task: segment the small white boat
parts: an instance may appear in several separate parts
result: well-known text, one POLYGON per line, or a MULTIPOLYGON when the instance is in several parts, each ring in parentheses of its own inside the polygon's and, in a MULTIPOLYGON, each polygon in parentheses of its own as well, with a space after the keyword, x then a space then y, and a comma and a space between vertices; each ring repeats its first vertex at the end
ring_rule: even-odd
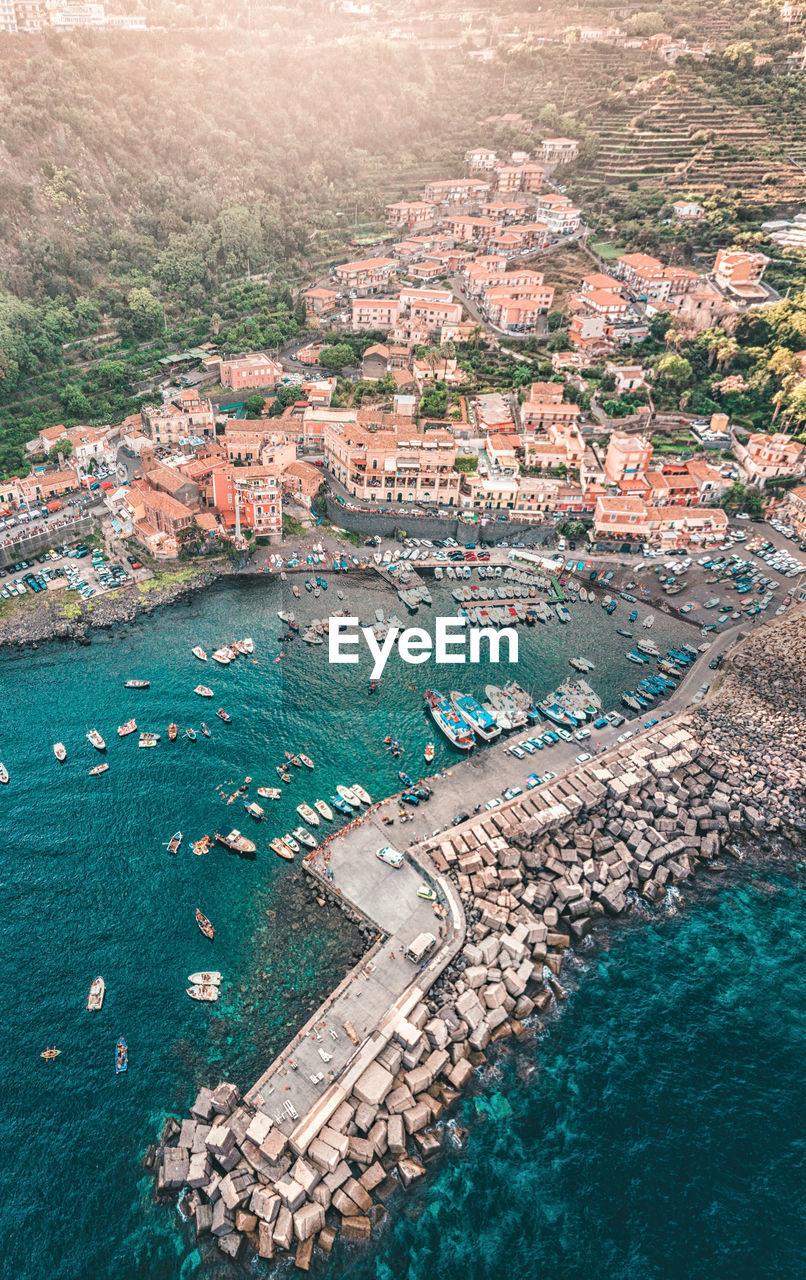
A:
POLYGON ((648 615, 643 621, 642 626, 647 629, 652 627, 654 623, 654 615, 648 615))
POLYGON ((66 758, 66 749, 63 743, 57 741, 53 747, 54 755, 58 761, 63 762, 66 758))
POLYGON ((91 729, 86 735, 88 740, 98 751, 106 751, 106 745, 103 738, 96 729, 91 729))
POLYGON ((293 834, 296 839, 310 848, 315 849, 317 843, 315 837, 303 826, 295 827, 293 834))
POLYGON ((135 719, 131 719, 120 726, 119 725, 117 732, 119 737, 123 737, 137 730, 137 725, 135 719))
POLYGON ((9 775, 7 770, 4 764, 0 761, 0 783, 4 784, 8 783, 9 779, 9 775))
POLYGON ((253 654, 254 650, 254 643, 251 637, 245 637, 242 642, 243 647, 246 654, 253 654))
POLYGON ((346 802, 356 807, 361 803, 355 791, 340 784, 336 786, 336 793, 346 802))
POLYGON ((95 979, 91 985, 86 1006, 88 1010, 100 1010, 102 1006, 105 994, 105 984, 103 978, 100 976, 95 979))
POLYGON ((109 764, 105 762, 95 766, 88 771, 89 776, 97 776, 109 770, 109 764))
POLYGON ((281 842, 294 852, 300 852, 300 846, 296 839, 289 833, 287 833, 281 838, 281 842))
POLYGON ((262 798, 279 799, 282 793, 280 789, 272 787, 257 787, 257 794, 262 798))
POLYGON ((318 813, 305 802, 302 802, 296 806, 296 811, 303 820, 313 825, 319 825, 320 819, 318 813))
POLYGON ((369 805, 372 803, 370 794, 362 787, 357 784, 352 784, 352 791, 364 805, 369 805))
POLYGON ((320 815, 329 821, 333 819, 333 809, 324 800, 318 799, 314 801, 314 807, 320 815))
POLYGON ((229 665, 232 660, 230 653, 232 651, 222 648, 213 652, 211 656, 213 660, 221 665, 229 665))
POLYGON ((205 662, 208 660, 208 656, 205 650, 200 646, 195 646, 192 650, 193 655, 198 659, 205 662))
POLYGON ((220 986, 222 979, 222 974, 216 970, 209 972, 198 972, 188 975, 188 980, 192 985, 211 986, 215 987, 220 986))
POLYGON ((152 733, 144 732, 140 734, 138 746, 141 748, 155 748, 160 739, 160 735, 152 733))
POLYGON ((208 698, 214 697, 212 689, 206 686, 199 685, 195 687, 194 691, 197 695, 208 698))
POLYGON ((202 1002, 213 1002, 218 1000, 219 992, 218 987, 213 985, 197 984, 186 989, 187 994, 194 1000, 202 1002))

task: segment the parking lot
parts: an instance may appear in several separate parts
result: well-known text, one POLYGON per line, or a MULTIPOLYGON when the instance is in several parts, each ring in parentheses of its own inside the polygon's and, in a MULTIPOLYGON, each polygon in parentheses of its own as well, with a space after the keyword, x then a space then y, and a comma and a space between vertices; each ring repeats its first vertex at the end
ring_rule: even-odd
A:
POLYGON ((130 584, 143 566, 136 556, 130 556, 122 560, 80 544, 72 549, 65 546, 42 553, 31 559, 19 561, 5 568, 0 568, 0 599, 30 595, 35 596, 47 591, 60 590, 71 592, 86 600, 130 584))

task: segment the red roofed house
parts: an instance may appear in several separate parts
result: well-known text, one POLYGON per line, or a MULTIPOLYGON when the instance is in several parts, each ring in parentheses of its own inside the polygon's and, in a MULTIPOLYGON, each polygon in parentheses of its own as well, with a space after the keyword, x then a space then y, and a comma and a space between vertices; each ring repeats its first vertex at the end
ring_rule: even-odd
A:
POLYGON ((398 264, 395 259, 382 257, 347 262, 334 268, 333 273, 335 279, 342 289, 353 292, 370 294, 377 293, 386 287, 391 278, 396 274, 398 264))
POLYGON ((397 325, 400 313, 401 306, 399 298, 387 298, 363 299, 355 298, 352 303, 352 329, 357 330, 390 330, 397 325))
POLYGON ((304 291, 303 296, 305 302, 306 314, 308 318, 328 314, 336 309, 337 297, 336 293, 330 289, 317 287, 304 291))
POLYGON ((282 474, 282 484, 284 492, 292 494, 296 500, 309 508, 312 500, 317 493, 323 482, 322 470, 310 463, 302 460, 295 460, 285 467, 282 474))
POLYGON ((386 221, 395 227, 406 227, 412 229, 427 226, 435 220, 438 210, 434 203, 425 200, 421 201, 403 201, 387 204, 385 211, 386 221))
POLYGON ((806 474, 806 447, 783 433, 770 434, 761 432, 750 435, 745 442, 734 439, 734 453, 746 477, 750 482, 763 487, 767 480, 781 476, 801 476, 806 474))
POLYGON ((211 478, 211 492, 212 504, 228 527, 241 525, 263 536, 280 536, 282 531, 282 501, 279 483, 281 468, 276 465, 265 465, 244 467, 227 466, 214 473, 211 478))
POLYGON ((714 280, 719 287, 742 301, 751 303, 766 300, 769 294, 759 285, 764 271, 770 260, 764 254, 738 250, 720 249, 717 253, 714 266, 714 280))

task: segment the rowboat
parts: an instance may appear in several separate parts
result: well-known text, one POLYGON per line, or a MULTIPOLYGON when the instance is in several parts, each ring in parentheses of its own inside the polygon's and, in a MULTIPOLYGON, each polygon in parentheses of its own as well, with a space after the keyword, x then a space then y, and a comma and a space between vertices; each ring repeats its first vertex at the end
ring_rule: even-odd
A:
POLYGON ((254 643, 251 637, 245 637, 242 642, 244 649, 246 654, 250 654, 251 655, 254 651, 254 643))
POLYGON ((358 807, 360 802, 354 790, 340 784, 336 786, 336 793, 346 802, 354 807, 358 807))
POLYGON ((0 761, 0 783, 4 784, 8 783, 9 779, 9 775, 7 770, 4 764, 0 761))
POLYGON ((118 727, 117 732, 119 737, 123 737, 128 735, 137 730, 137 725, 135 719, 131 719, 118 727))
POLYGON ((97 776, 109 770, 109 765, 106 761, 91 768, 88 772, 88 776, 97 776))
POLYGON ((226 723, 230 723, 232 718, 223 708, 218 708, 216 714, 221 720, 226 723))
POLYGON ((177 853, 183 838, 183 833, 180 831, 176 831, 166 846, 169 853, 173 854, 177 853))
POLYGON ((300 826, 294 829, 293 835, 298 841, 310 848, 316 848, 317 842, 314 836, 304 826, 300 826))
POLYGON ((352 790, 358 798, 360 802, 366 805, 370 805, 372 803, 370 794, 361 786, 357 784, 352 784, 352 790))
POLYGON ((333 795, 329 797, 330 802, 334 809, 344 814, 351 814, 353 810, 353 806, 345 800, 339 795, 333 795))
POLYGON ((160 735, 154 733, 144 732, 140 734, 138 745, 141 748, 155 748, 160 739, 160 735))
POLYGON ((195 646, 192 650, 193 655, 198 659, 205 662, 208 660, 208 656, 205 650, 199 646, 195 646))
POLYGON ((283 766, 277 765, 276 770, 283 782, 287 784, 291 782, 291 775, 285 770, 283 766))
POLYGON ((178 733, 178 727, 176 723, 171 723, 168 728, 168 736, 170 741, 175 741, 177 737, 178 733))
POLYGON ((331 807, 324 801, 320 799, 314 800, 314 807, 319 814, 328 820, 332 820, 334 815, 331 807))
POLYGON ((105 986, 104 979, 99 975, 91 985, 86 1006, 88 1010, 100 1010, 102 1006, 105 994, 105 986))
POLYGON ((257 793, 261 798, 278 799, 282 793, 280 789, 272 787, 257 787, 257 793))
POLYGON ((305 802, 301 802, 296 808, 298 814, 305 821, 314 825, 319 825, 320 819, 318 813, 305 802))
POLYGON ((413 781, 407 773, 401 770, 402 771, 398 771, 398 778, 404 785, 409 787, 413 785, 413 781))
POLYGON ((281 839, 275 838, 269 842, 272 850, 282 858, 286 860, 294 860, 294 853, 281 839))
POLYGON ((185 731, 185 736, 192 741, 195 741, 197 736, 195 731, 192 727, 188 727, 185 731))
POLYGON ((218 1000, 219 994, 218 987, 210 985, 194 985, 186 989, 186 992, 191 999, 201 1002, 214 1002, 218 1000))
POLYGON ((294 852, 300 852, 300 845, 291 833, 286 833, 282 838, 283 842, 294 852))
POLYGON ((212 659, 221 665, 229 665, 232 660, 229 650, 219 649, 212 653, 212 659))
POLYGON ((46 1050, 41 1052, 40 1057, 47 1061, 52 1061, 61 1054, 61 1050, 55 1047, 47 1047, 46 1050))
POLYGON ((66 749, 63 743, 57 741, 53 747, 54 755, 58 761, 63 762, 66 758, 66 749))
POLYGON ((150 688, 150 681, 137 679, 126 680, 124 687, 132 689, 146 689, 150 688))
POLYGON ((197 907, 195 914, 196 922, 203 934, 211 940, 213 940, 215 935, 215 928, 211 923, 201 912, 197 907))
POLYGON ((208 698, 212 698, 214 695, 212 689, 203 685, 199 685, 195 687, 194 691, 197 695, 208 698))
POLYGON ((264 811, 262 807, 253 801, 244 800, 244 807, 247 813, 256 820, 261 820, 264 816, 264 811))
POLYGON ((199 972, 188 975, 188 980, 191 984, 209 986, 220 986, 222 979, 222 974, 216 970, 209 972, 199 972))
POLYGON ((304 766, 312 770, 314 767, 314 763, 311 758, 306 755, 302 753, 299 753, 297 758, 299 759, 304 766))
POLYGON ((204 737, 208 738, 212 736, 211 732, 205 723, 201 721, 201 729, 204 737))
POLYGON ((426 763, 430 763, 433 761, 435 754, 435 747, 433 743, 430 742, 426 745, 424 754, 426 763))
POLYGON ((116 1073, 121 1073, 127 1071, 128 1065, 128 1051, 125 1039, 122 1037, 116 1042, 116 1073))
POLYGON ((86 735, 88 740, 98 751, 106 751, 106 745, 103 738, 96 729, 91 729, 86 735))

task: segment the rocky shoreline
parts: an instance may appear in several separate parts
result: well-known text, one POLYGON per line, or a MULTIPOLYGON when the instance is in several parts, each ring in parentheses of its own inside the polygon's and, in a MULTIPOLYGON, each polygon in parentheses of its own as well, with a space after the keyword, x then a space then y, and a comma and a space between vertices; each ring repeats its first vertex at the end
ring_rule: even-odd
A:
POLYGON ((75 599, 81 611, 75 618, 67 618, 58 605, 45 599, 32 611, 19 609, 8 617, 0 618, 0 647, 29 647, 51 640, 70 641, 84 645, 90 644, 92 631, 132 622, 139 616, 151 616, 157 608, 174 603, 210 586, 221 577, 234 572, 229 566, 217 565, 199 572, 197 577, 158 587, 142 595, 134 586, 97 597, 90 603, 75 599))
POLYGON ((427 1161, 441 1149, 443 1119, 498 1042, 539 1026, 539 1017, 567 995, 561 982, 566 958, 601 922, 628 914, 639 904, 662 904, 671 885, 683 890, 701 870, 728 870, 724 857, 741 856, 740 842, 749 839, 764 856, 784 840, 797 849, 806 847, 806 676, 800 656, 806 651, 806 616, 794 613, 756 631, 729 659, 713 694, 699 708, 641 735, 587 767, 584 785, 571 774, 552 783, 550 792, 478 818, 420 847, 440 875, 451 879, 462 900, 467 926, 463 948, 428 990, 422 990, 342 1101, 315 1132, 300 1125, 288 1138, 230 1082, 201 1090, 184 1121, 169 1119, 155 1158, 158 1195, 178 1199, 201 1247, 242 1262, 255 1253, 263 1259, 293 1255, 297 1268, 309 1270, 315 1247, 329 1254, 338 1235, 349 1241, 367 1240, 385 1213, 385 1201, 426 1174, 427 1161))

